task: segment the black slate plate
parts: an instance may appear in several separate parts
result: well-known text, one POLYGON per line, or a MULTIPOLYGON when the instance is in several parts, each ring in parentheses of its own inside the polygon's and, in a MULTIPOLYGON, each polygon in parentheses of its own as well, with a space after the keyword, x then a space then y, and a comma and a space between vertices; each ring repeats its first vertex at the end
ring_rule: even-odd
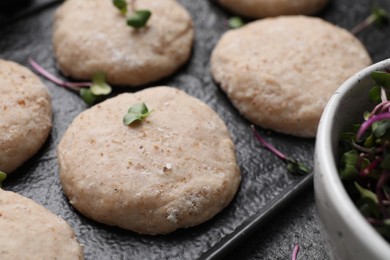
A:
MULTIPOLYGON (((312 174, 306 177, 294 177, 288 174, 283 164, 266 150, 262 149, 252 135, 247 121, 241 118, 222 91, 214 83, 209 73, 209 57, 212 49, 222 33, 227 30, 227 18, 231 15, 209 0, 181 0, 193 16, 196 29, 196 36, 192 58, 178 73, 152 85, 168 85, 175 86, 204 101, 217 111, 229 128, 236 146, 238 159, 242 173, 242 182, 237 195, 231 204, 213 219, 197 227, 177 231, 166 236, 141 236, 131 232, 99 224, 82 216, 71 207, 63 193, 59 182, 55 148, 67 127, 74 117, 87 108, 78 96, 45 80, 51 94, 54 112, 54 125, 50 137, 41 151, 4 182, 4 189, 14 191, 31 198, 65 219, 74 229, 81 243, 85 245, 85 259, 177 259, 214 258, 221 257, 241 242, 250 233, 259 229, 274 214, 306 186, 311 185, 312 174)), ((32 57, 53 73, 60 76, 56 69, 51 45, 52 17, 59 1, 43 0, 34 0, 27 9, 0 15, 0 58, 13 60, 27 66, 27 58, 32 57)), ((320 16, 345 28, 351 28, 368 15, 372 3, 368 0, 334 0, 320 16)), ((260 130, 267 139, 285 153, 302 161, 312 167, 312 155, 314 148, 314 140, 296 138, 260 130)), ((388 27, 383 29, 372 28, 360 35, 361 40, 367 47, 375 62, 390 56, 390 49, 386 39, 390 31, 388 27)), ((390 4, 386 0, 378 1, 382 6, 390 8, 390 4)))

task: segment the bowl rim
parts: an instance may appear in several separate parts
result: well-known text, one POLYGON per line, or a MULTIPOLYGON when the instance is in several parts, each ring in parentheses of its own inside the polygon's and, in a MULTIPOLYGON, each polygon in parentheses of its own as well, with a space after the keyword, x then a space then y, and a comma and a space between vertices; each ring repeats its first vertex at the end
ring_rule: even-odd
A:
POLYGON ((373 71, 390 67, 390 59, 387 59, 374 64, 360 71, 345 82, 337 89, 330 99, 322 115, 319 125, 316 140, 316 156, 327 163, 321 163, 320 167, 322 173, 327 173, 321 175, 325 182, 332 185, 324 185, 323 190, 332 195, 328 197, 332 204, 344 223, 351 232, 363 245, 370 244, 370 248, 375 255, 389 257, 390 253, 390 245, 366 220, 361 214, 351 199, 344 187, 339 176, 338 169, 334 157, 332 146, 332 137, 330 129, 334 128, 334 122, 333 118, 338 109, 341 105, 344 96, 346 95, 363 79, 370 76, 373 71))

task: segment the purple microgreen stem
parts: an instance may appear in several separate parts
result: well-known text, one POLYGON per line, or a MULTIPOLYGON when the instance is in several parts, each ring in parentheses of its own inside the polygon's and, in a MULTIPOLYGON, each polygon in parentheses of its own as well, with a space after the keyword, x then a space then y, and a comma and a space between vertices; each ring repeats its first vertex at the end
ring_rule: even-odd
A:
POLYGON ((354 148, 360 152, 368 153, 377 152, 375 149, 364 147, 360 145, 353 141, 352 140, 351 144, 353 147, 354 148))
MULTIPOLYGON (((385 101, 382 102, 377 105, 373 110, 370 115, 370 117, 371 117, 377 114, 385 112, 389 112, 390 105, 390 101, 385 100, 385 101)), ((382 101, 384 98, 385 97, 382 97, 382 101)))
POLYGON ((253 125, 251 125, 252 130, 256 138, 263 146, 274 154, 286 164, 288 172, 289 172, 294 175, 304 175, 310 172, 309 171, 308 167, 302 163, 286 156, 272 145, 269 143, 258 133, 253 125))
POLYGON ((293 260, 297 260, 298 252, 299 254, 300 247, 298 243, 296 243, 293 249, 292 256, 291 260, 292 259, 293 260))
POLYGON ((79 91, 81 87, 82 88, 87 87, 89 87, 93 84, 90 82, 67 82, 60 79, 55 76, 49 72, 41 66, 31 58, 29 58, 29 62, 34 69, 40 74, 52 82, 62 87, 69 88, 75 91, 79 91))
POLYGON ((255 125, 251 125, 252 130, 257 140, 267 149, 273 153, 280 159, 284 161, 288 160, 287 159, 287 158, 283 153, 278 150, 264 139, 256 130, 254 126, 255 125))
POLYGON ((385 112, 390 112, 390 102, 389 101, 385 101, 382 103, 385 103, 382 109, 382 113, 385 112))
POLYGON ((360 140, 363 135, 369 127, 371 127, 372 124, 378 121, 389 119, 390 119, 390 112, 387 112, 383 113, 374 115, 363 123, 360 128, 357 134, 357 140, 360 140))
POLYGON ((372 170, 376 168, 379 163, 381 163, 383 158, 378 158, 376 159, 367 167, 360 171, 360 176, 367 176, 372 170))

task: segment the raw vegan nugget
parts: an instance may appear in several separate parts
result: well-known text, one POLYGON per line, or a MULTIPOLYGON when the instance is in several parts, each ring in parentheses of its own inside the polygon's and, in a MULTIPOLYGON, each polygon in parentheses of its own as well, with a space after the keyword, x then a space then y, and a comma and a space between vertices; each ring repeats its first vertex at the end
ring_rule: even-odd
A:
MULTIPOLYGON (((116 85, 129 85, 133 86, 142 85, 165 77, 173 73, 183 64, 187 61, 190 55, 194 33, 190 14, 175 0, 138 0, 134 2, 134 10, 148 9, 152 14, 145 28, 137 29, 130 27, 126 24, 126 17, 113 5, 112 0, 68 0, 56 11, 53 36, 54 51, 60 69, 64 74, 74 78, 88 80, 98 72, 104 72, 107 76, 107 82, 116 85)), ((133 8, 129 5, 129 15, 133 8)))
POLYGON ((304 137, 315 137, 320 117, 325 106, 332 93, 347 79, 370 64, 371 60, 366 50, 356 37, 347 31, 320 19, 302 16, 286 16, 275 18, 269 18, 251 23, 241 28, 226 32, 219 41, 213 51, 211 59, 211 69, 213 77, 219 84, 242 115, 255 124, 283 133, 304 137))
POLYGON ((50 212, 42 206, 29 199, 18 194, 0 189, 0 240, 1 246, 0 255, 0 259, 4 260, 25 259, 83 259, 83 250, 78 242, 72 229, 64 220, 50 212))
POLYGON ((46 88, 37 76, 25 67, 13 62, 0 59, 0 109, 1 113, 0 120, 0 170, 8 174, 12 172, 38 151, 45 141, 50 133, 52 122, 51 115, 52 117, 51 99, 46 88))
POLYGON ((62 186, 72 205, 83 214, 99 222, 120 227, 143 234, 162 234, 171 232, 179 228, 191 227, 207 221, 229 204, 238 189, 241 174, 237 165, 234 146, 224 123, 212 109, 202 102, 175 88, 163 87, 155 87, 132 94, 122 94, 97 105, 80 114, 67 129, 58 147, 58 156, 62 186), (128 126, 123 123, 123 118, 130 108, 139 103, 144 103, 152 112, 142 121, 128 126))

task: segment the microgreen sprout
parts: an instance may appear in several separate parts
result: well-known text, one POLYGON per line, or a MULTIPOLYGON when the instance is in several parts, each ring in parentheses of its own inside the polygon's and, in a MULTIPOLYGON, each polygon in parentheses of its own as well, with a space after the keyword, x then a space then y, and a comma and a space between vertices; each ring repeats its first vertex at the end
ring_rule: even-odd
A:
POLYGON ((371 75, 374 84, 369 93, 369 100, 378 103, 372 111, 363 115, 364 120, 362 124, 353 126, 351 131, 342 135, 342 140, 344 144, 345 148, 341 158, 340 171, 340 176, 343 181, 348 192, 361 212, 377 231, 390 241, 390 227, 389 223, 390 217, 390 102, 387 97, 387 92, 390 88, 390 72, 375 71, 371 75))
POLYGON ((144 27, 151 16, 152 13, 148 10, 136 10, 132 15, 127 18, 127 24, 132 27, 138 29, 144 27))
POLYGON ((232 17, 228 20, 228 22, 229 28, 234 29, 239 28, 243 26, 245 24, 241 18, 242 17, 236 16, 232 17))
POLYGON ((7 174, 1 171, 0 172, 0 189, 2 186, 2 182, 7 178, 7 174))
POLYGON ((137 121, 141 121, 143 120, 150 115, 152 111, 149 111, 149 110, 145 104, 146 103, 139 103, 132 106, 130 107, 127 113, 124 117, 123 119, 123 123, 128 126, 137 121))
POLYGON ((98 101, 103 99, 103 98, 111 93, 112 89, 106 82, 105 75, 103 72, 98 72, 92 76, 92 82, 67 82, 60 79, 55 76, 49 72, 32 59, 29 59, 29 62, 31 65, 38 73, 59 86, 65 87, 70 89, 79 93, 81 97, 88 105, 92 105, 98 101))
POLYGON ((125 15, 127 12, 127 1, 125 0, 113 0, 113 4, 120 10, 123 15, 125 15))
POLYGON ((264 147, 270 151, 286 164, 288 172, 295 175, 304 175, 310 172, 307 166, 300 162, 286 156, 272 145, 265 140, 256 130, 256 128, 252 125, 251 124, 252 131, 256 138, 264 147))
POLYGON ((351 33, 356 35, 374 23, 378 25, 383 25, 387 22, 389 17, 388 12, 384 9, 378 6, 374 6, 371 13, 365 20, 354 27, 351 31, 351 33))
MULTIPOLYGON (((136 29, 139 29, 145 27, 152 14, 150 10, 134 10, 132 14, 128 16, 126 21, 128 25, 136 29)), ((128 11, 127 6, 127 1, 125 0, 113 0, 113 3, 119 10, 123 15, 127 15, 128 11)), ((134 9, 134 2, 133 0, 131 4, 133 10, 134 9)))
POLYGON ((292 256, 291 260, 292 259, 293 260, 297 260, 298 253, 300 249, 299 245, 300 244, 296 243, 293 249, 292 256))

